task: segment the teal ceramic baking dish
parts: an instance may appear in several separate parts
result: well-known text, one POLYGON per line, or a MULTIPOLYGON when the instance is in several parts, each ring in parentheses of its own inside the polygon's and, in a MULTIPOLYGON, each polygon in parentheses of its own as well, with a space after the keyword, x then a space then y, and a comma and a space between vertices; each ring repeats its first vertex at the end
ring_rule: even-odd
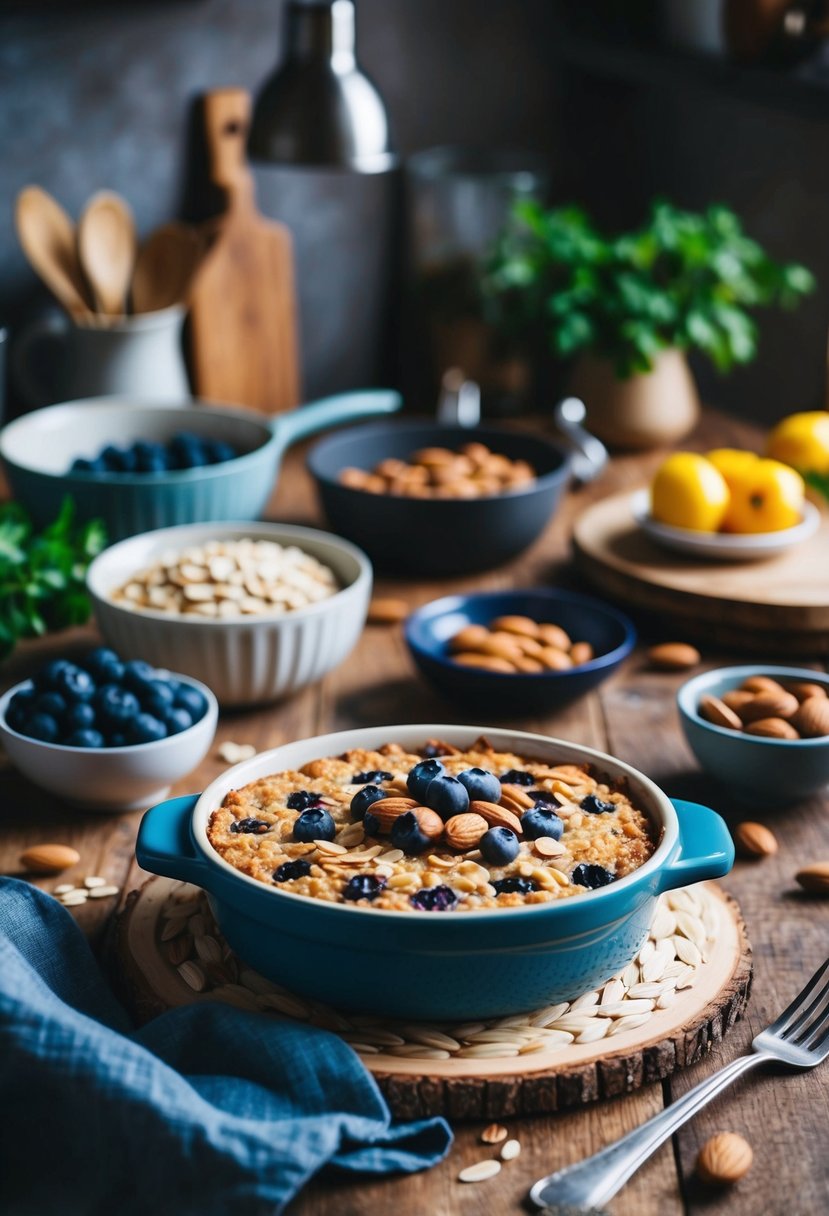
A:
POLYGON ((9 423, 0 433, 0 456, 15 499, 26 507, 39 527, 55 519, 65 496, 72 496, 78 520, 103 518, 110 542, 160 528, 200 522, 258 519, 272 493, 286 447, 324 429, 368 417, 383 416, 401 409, 402 399, 394 390, 377 390, 345 392, 271 417, 243 407, 217 406, 202 402, 169 405, 113 397, 73 401, 37 410, 9 423), (69 471, 75 457, 94 457, 107 445, 124 446, 140 439, 166 443, 181 430, 229 443, 241 454, 220 464, 151 474, 69 471))
POLYGON ((594 988, 627 964, 644 944, 660 892, 728 873, 734 859, 733 843, 722 819, 706 807, 671 800, 643 774, 608 755, 562 740, 513 730, 432 724, 364 728, 292 743, 261 754, 226 771, 199 796, 173 799, 154 806, 142 819, 136 851, 139 864, 147 870, 195 884, 207 891, 214 916, 231 947, 251 966, 275 982, 339 1008, 416 1019, 457 1019, 500 1016, 536 1008, 594 988), (510 909, 441 913, 381 911, 329 903, 286 893, 239 873, 212 849, 206 831, 210 815, 229 791, 279 770, 295 769, 313 759, 394 741, 411 751, 436 737, 464 749, 484 733, 496 749, 513 751, 551 763, 588 762, 610 777, 627 781, 632 800, 651 817, 659 844, 653 855, 639 870, 605 887, 553 903, 510 909))

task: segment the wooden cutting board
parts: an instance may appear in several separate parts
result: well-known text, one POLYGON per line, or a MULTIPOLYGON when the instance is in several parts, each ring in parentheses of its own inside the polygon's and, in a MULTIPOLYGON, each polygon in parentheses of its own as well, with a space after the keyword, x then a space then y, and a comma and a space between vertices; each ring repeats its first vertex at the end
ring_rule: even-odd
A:
POLYGON ((635 523, 630 506, 630 491, 595 502, 576 519, 573 538, 577 564, 600 594, 669 621, 683 635, 741 649, 762 650, 767 654, 814 656, 829 652, 829 524, 825 518, 815 536, 785 553, 756 562, 728 563, 704 561, 672 553, 657 546, 635 523))
POLYGON ((257 211, 253 178, 245 156, 251 109, 250 95, 242 89, 224 89, 207 94, 203 103, 211 180, 225 194, 226 210, 214 223, 212 244, 194 279, 190 297, 190 353, 195 395, 209 401, 244 405, 272 413, 296 407, 300 397, 297 324, 292 239, 286 226, 266 219, 257 211))

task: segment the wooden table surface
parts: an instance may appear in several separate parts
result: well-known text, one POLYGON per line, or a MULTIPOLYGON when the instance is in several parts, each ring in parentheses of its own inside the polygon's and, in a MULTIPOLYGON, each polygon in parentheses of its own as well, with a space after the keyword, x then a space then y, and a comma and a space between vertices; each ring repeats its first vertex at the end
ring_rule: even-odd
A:
MULTIPOLYGON (((478 1142, 482 1124, 459 1125, 450 1158, 428 1173, 376 1182, 332 1173, 316 1179, 290 1208, 294 1216, 456 1216, 484 1212, 499 1216, 526 1211, 526 1192, 536 1177, 590 1154, 641 1122, 748 1047, 751 1038, 779 1012, 829 953, 829 904, 800 894, 792 876, 805 861, 829 857, 829 800, 817 798, 779 813, 748 813, 773 827, 781 845, 777 856, 760 862, 738 861, 724 885, 742 905, 754 948, 755 980, 748 1015, 702 1063, 658 1085, 568 1114, 511 1120, 509 1132, 520 1140, 523 1152, 493 1180, 467 1186, 456 1181, 460 1168, 492 1153, 478 1142)), ((658 1152, 609 1206, 617 1216, 673 1216, 703 1212, 708 1216, 824 1216, 829 1209, 829 1066, 801 1075, 758 1073, 738 1082, 658 1152), (743 1133, 755 1150, 754 1168, 736 1188, 718 1193, 702 1187, 693 1174, 697 1150, 709 1136, 724 1129, 743 1133)), ((398 627, 368 626, 351 658, 322 682, 275 707, 223 714, 212 754, 174 791, 181 794, 203 788, 223 767, 216 750, 222 739, 253 743, 260 749, 331 730, 405 721, 464 721, 463 714, 430 690, 415 673, 398 627)), ((710 803, 732 823, 747 816, 700 773, 680 734, 672 697, 683 677, 649 671, 640 651, 596 692, 562 713, 510 723, 606 750, 644 770, 671 794, 710 803)), ((90 873, 102 874, 126 891, 144 881, 132 855, 140 813, 117 816, 88 815, 57 805, 8 768, 1 770, 0 871, 14 875, 24 846, 57 840, 75 845, 83 858, 74 872, 40 883, 44 888, 90 873)), ((645 482, 661 454, 616 457, 601 481, 571 494, 541 539, 514 563, 485 575, 437 584, 379 580, 378 592, 403 596, 414 607, 450 590, 491 589, 574 582, 569 562, 569 533, 574 516, 597 497, 645 482)), ((286 521, 320 523, 313 492, 296 452, 287 461, 268 516, 286 521)), ((3 687, 28 674, 43 658, 91 643, 92 628, 21 648, 3 668, 3 687)), ((751 427, 708 413, 687 446, 752 445, 758 437, 751 427)), ((115 908, 104 899, 72 911, 96 944, 115 908)), ((734 654, 705 649, 704 666, 713 667, 737 660, 734 654)), ((506 724, 491 710, 481 710, 479 721, 506 724)))

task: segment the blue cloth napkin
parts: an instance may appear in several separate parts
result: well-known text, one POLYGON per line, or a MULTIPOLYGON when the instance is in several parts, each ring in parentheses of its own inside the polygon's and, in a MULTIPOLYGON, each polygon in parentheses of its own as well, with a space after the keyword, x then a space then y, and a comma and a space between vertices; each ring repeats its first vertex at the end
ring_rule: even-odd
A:
POLYGON ((377 1174, 425 1169, 446 1156, 453 1136, 442 1118, 394 1126, 378 1088, 354 1052, 338 1037, 322 1030, 246 1012, 215 1002, 174 1009, 136 1031, 106 984, 87 943, 69 913, 51 897, 19 880, 0 878, 0 1210, 7 1216, 77 1216, 116 1212, 121 1216, 174 1213, 178 1216, 273 1216, 325 1163, 347 1171, 377 1174))

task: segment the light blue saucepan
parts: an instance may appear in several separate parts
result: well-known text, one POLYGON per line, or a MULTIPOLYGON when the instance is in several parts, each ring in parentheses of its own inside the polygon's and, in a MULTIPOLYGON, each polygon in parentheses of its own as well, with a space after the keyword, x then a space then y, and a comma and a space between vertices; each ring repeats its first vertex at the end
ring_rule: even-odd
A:
POLYGON ((202 403, 169 405, 112 397, 74 401, 37 410, 10 423, 0 433, 0 455, 15 498, 25 506, 39 527, 54 520, 66 495, 73 496, 79 521, 103 518, 110 542, 160 528, 196 522, 258 519, 274 487, 283 453, 290 444, 330 427, 360 419, 389 414, 401 409, 402 397, 392 390, 363 390, 336 395, 272 417, 241 407, 223 407, 202 403), (223 463, 194 469, 147 474, 69 472, 75 457, 93 458, 108 444, 122 447, 140 439, 166 442, 181 430, 232 444, 242 455, 223 463))
POLYGON ((660 892, 728 873, 734 859, 733 843, 722 818, 706 807, 671 800, 643 774, 610 756, 561 740, 504 729, 429 724, 354 730, 284 745, 227 770, 200 796, 175 798, 151 808, 142 820, 135 854, 143 868, 205 888, 220 929, 239 956, 263 975, 299 993, 341 1008, 415 1019, 459 1019, 500 1016, 536 1008, 593 989, 631 961, 645 941, 660 892), (651 817, 659 843, 653 855, 639 870, 605 887, 551 903, 520 908, 462 912, 389 912, 336 904, 290 894, 242 874, 214 852, 207 837, 208 820, 228 792, 274 772, 297 768, 313 759, 397 741, 409 752, 438 737, 463 749, 484 733, 496 748, 554 763, 587 761, 612 778, 626 779, 632 801, 651 817))

